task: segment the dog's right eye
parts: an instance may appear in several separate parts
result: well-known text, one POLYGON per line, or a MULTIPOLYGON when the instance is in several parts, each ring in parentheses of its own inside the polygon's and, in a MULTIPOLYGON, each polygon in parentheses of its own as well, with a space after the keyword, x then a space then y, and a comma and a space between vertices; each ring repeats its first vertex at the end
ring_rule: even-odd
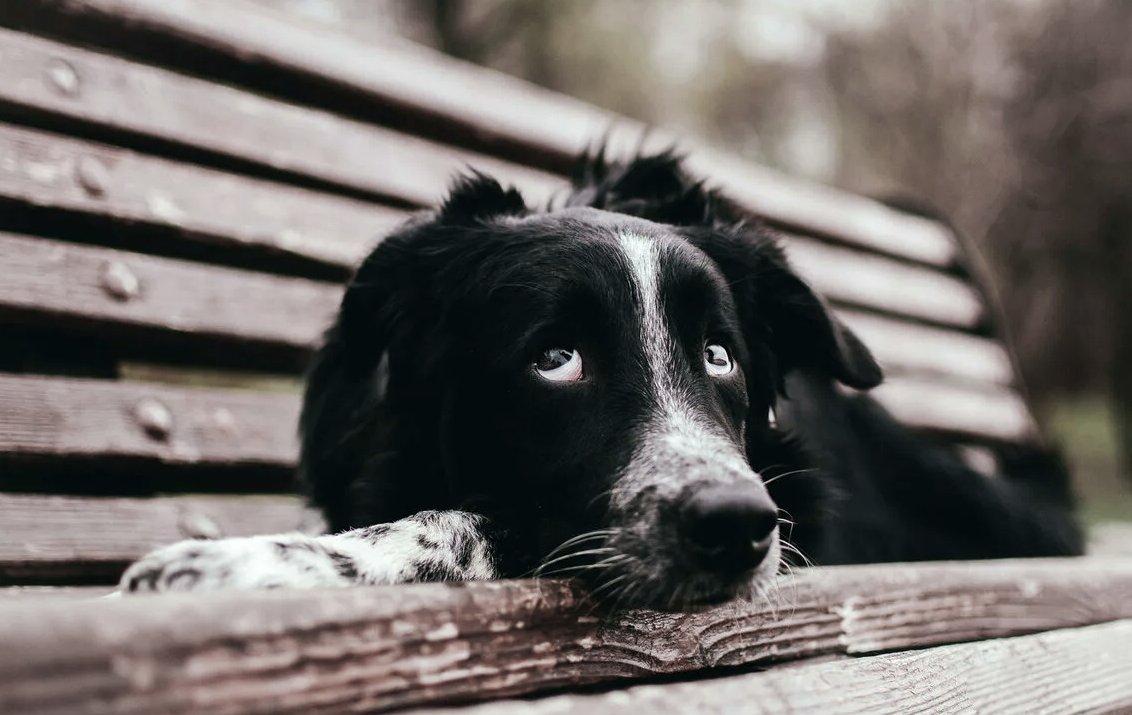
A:
POLYGON ((543 352, 540 358, 533 366, 538 375, 547 380, 557 382, 572 382, 580 380, 583 375, 583 365, 580 353, 576 350, 553 348, 543 352))

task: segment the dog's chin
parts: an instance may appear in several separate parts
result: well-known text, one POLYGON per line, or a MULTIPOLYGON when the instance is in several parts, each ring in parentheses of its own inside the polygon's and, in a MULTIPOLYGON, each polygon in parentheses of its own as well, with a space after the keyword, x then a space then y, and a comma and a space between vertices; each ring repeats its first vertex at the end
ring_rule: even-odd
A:
POLYGON ((593 591, 603 606, 612 610, 640 608, 671 612, 700 612, 734 601, 751 601, 765 593, 778 571, 780 555, 776 547, 759 566, 746 572, 725 575, 690 569, 677 564, 659 566, 655 561, 632 560, 616 571, 609 571, 593 581, 593 591))

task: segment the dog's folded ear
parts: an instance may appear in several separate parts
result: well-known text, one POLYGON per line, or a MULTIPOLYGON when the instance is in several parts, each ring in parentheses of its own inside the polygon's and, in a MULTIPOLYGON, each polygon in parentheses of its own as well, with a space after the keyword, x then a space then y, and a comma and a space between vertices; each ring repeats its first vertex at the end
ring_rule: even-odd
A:
POLYGON ((771 266, 755 279, 764 285, 755 289, 766 312, 761 316, 769 327, 769 340, 781 363, 791 367, 812 367, 825 371, 844 385, 861 390, 873 388, 882 382, 884 374, 869 350, 854 333, 838 321, 821 298, 782 262, 771 259, 771 266))
POLYGON ((883 379, 882 371, 869 350, 855 334, 837 320, 826 304, 790 267, 783 253, 770 237, 752 224, 725 229, 703 229, 691 231, 688 237, 717 264, 731 287, 748 347, 753 354, 766 354, 773 360, 780 380, 792 369, 820 370, 847 386, 857 389, 868 389, 877 386, 883 379))

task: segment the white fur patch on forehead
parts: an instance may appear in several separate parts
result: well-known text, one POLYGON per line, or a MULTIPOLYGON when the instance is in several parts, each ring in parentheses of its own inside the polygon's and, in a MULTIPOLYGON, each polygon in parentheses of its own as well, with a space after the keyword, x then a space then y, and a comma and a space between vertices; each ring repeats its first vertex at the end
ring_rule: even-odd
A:
POLYGON ((651 376, 651 386, 659 407, 666 418, 688 411, 681 408, 683 401, 673 375, 673 362, 676 358, 676 347, 665 317, 660 292, 662 264, 660 247, 655 240, 632 233, 619 233, 618 242, 625 255, 630 271, 629 277, 639 301, 637 308, 641 328, 642 346, 651 376))

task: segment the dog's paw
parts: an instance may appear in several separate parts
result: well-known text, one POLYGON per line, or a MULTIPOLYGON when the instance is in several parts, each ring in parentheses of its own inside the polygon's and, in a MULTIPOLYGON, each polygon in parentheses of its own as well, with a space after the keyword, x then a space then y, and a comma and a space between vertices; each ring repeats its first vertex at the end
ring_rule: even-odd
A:
POLYGON ((145 556, 126 570, 119 582, 119 591, 123 593, 179 591, 239 590, 285 588, 310 588, 324 586, 345 586, 356 582, 358 571, 353 559, 306 536, 297 534, 269 537, 236 538, 213 541, 184 541, 161 548, 145 556))

